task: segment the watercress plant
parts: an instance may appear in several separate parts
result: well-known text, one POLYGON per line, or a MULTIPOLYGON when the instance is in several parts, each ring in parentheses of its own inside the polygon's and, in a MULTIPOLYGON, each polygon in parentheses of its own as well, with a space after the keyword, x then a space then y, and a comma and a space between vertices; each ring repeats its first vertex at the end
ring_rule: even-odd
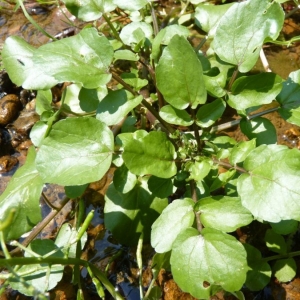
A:
MULTIPOLYGON (((7 225, 6 216, 11 210, 9 226, 1 226, 2 243, 17 239, 40 221, 39 197, 45 183, 64 185, 71 198, 80 197, 89 183, 101 179, 113 164, 117 169, 105 196, 105 225, 122 244, 133 246, 142 241, 150 241, 157 254, 153 258, 154 280, 159 270, 170 265, 174 279, 181 289, 200 299, 207 299, 222 289, 241 298, 241 288, 245 285, 252 291, 263 289, 270 280, 272 273, 281 281, 290 281, 295 275, 296 265, 293 257, 300 253, 291 252, 283 236, 295 233, 300 219, 300 151, 277 144, 276 128, 263 115, 269 111, 257 112, 265 104, 274 103, 274 109, 289 123, 300 125, 300 71, 292 72, 287 80, 271 72, 248 74, 256 63, 266 42, 281 43, 277 39, 282 29, 285 15, 280 1, 254 0, 220 5, 194 4, 194 23, 207 34, 194 48, 189 40, 190 31, 183 24, 181 15, 167 23, 158 24, 154 4, 144 0, 118 1, 85 1, 77 2, 65 0, 66 7, 77 17, 85 21, 93 21, 102 17, 106 22, 98 28, 88 26, 75 36, 34 48, 18 37, 9 37, 6 41, 2 53, 3 64, 13 83, 28 89, 38 90, 35 109, 41 117, 30 132, 34 146, 30 150, 25 165, 16 172, 4 193, 0 197, 0 221, 7 225), (265 238, 266 246, 278 255, 263 258, 259 250, 249 243, 241 242, 234 233, 239 228, 250 224, 255 220, 269 224, 265 238), (70 83, 65 90, 58 110, 52 106, 51 87, 64 82, 70 83), (238 124, 248 140, 238 141, 219 133, 221 129, 238 124), (229 106, 241 117, 237 121, 219 125, 224 113, 229 106), (116 12, 122 17, 131 18, 127 26, 112 20, 116 12), (205 52, 200 50, 206 41, 210 44, 205 52), (271 270, 269 260, 277 260, 271 270), (126 67, 118 68, 120 60, 126 67)), ((57 247, 56 258, 40 253, 34 261, 25 258, 0 260, 0 265, 14 265, 31 263, 64 264, 69 260, 70 264, 87 266, 99 292, 103 296, 100 281, 117 298, 104 277, 89 264, 61 250, 62 245, 56 242, 48 249, 57 247)), ((34 240, 26 249, 26 253, 36 245, 34 240)), ((22 278, 22 272, 16 269, 13 273, 22 278)), ((10 276, 7 281, 13 286, 14 276, 10 276)), ((45 286, 41 292, 48 290, 51 286, 45 286)), ((33 295, 28 288, 25 293, 33 295)))

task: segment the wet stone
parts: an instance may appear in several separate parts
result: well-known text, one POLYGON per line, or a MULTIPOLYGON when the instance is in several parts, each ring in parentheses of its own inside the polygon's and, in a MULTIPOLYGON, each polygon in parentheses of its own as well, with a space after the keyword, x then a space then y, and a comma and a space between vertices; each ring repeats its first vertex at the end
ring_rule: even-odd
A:
POLYGON ((17 158, 13 156, 6 155, 1 157, 0 158, 0 173, 5 173, 9 171, 18 163, 18 159, 17 158))
POLYGON ((0 99, 0 125, 4 126, 10 123, 18 116, 19 112, 22 107, 21 103, 16 95, 12 94, 9 94, 0 99))

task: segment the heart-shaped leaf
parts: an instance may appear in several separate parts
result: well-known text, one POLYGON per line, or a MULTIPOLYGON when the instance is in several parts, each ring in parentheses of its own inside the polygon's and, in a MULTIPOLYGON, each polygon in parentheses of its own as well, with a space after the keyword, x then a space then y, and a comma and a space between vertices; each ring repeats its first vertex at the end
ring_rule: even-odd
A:
POLYGON ((179 234, 172 247, 171 260, 172 273, 175 281, 183 291, 188 292, 196 298, 206 299, 217 290, 221 287, 227 291, 233 292, 239 290, 245 282, 247 270, 246 252, 242 244, 233 237, 220 231, 214 229, 206 228, 202 230, 200 235, 196 229, 192 228, 187 228, 179 234), (209 286, 205 285, 206 282, 209 286))

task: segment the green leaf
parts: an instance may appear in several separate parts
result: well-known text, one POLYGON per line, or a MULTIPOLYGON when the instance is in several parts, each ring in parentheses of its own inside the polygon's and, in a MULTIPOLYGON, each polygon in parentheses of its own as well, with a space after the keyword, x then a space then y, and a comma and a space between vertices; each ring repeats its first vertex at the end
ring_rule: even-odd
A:
POLYGON ((295 260, 292 258, 289 258, 285 259, 277 260, 272 268, 275 276, 280 282, 287 282, 292 280, 296 275, 297 266, 295 260))
POLYGON ((176 154, 175 149, 173 145, 168 139, 165 133, 156 131, 154 131, 139 139, 132 139, 127 142, 124 146, 123 158, 126 165, 129 170, 133 173, 137 175, 142 175, 149 174, 154 175, 161 178, 170 178, 176 174, 177 170, 175 162, 176 154))
POLYGON ((185 109, 190 105, 194 108, 196 108, 198 104, 202 104, 206 102, 206 91, 205 89, 201 63, 195 54, 194 50, 185 38, 181 36, 175 35, 164 50, 162 55, 156 68, 156 72, 157 86, 167 102, 178 109, 185 109))
POLYGON ((73 0, 63 0, 63 1, 66 5, 67 9, 75 16, 80 19, 87 22, 89 21, 93 21, 99 19, 102 15, 104 13, 113 11, 116 7, 117 6, 114 2, 113 0, 83 0, 79 1, 73 0))
POLYGON ((281 92, 277 97, 277 101, 282 105, 278 110, 278 111, 282 118, 291 123, 300 126, 300 70, 290 73, 289 77, 283 84, 283 88, 281 92))
POLYGON ((229 97, 228 104, 237 110, 244 110, 248 108, 265 104, 271 103, 280 92, 282 88, 282 83, 283 81, 281 77, 273 73, 262 73, 257 75, 247 76, 241 77, 236 80, 232 86, 231 93, 229 93, 229 97))
POLYGON ((235 176, 236 172, 236 170, 232 169, 222 173, 221 172, 213 182, 210 187, 210 192, 212 192, 220 188, 225 185, 235 176))
POLYGON ((192 180, 194 180, 198 182, 202 181, 208 174, 210 172, 212 165, 212 161, 208 159, 197 162, 199 161, 196 161, 186 166, 185 169, 186 171, 190 172, 190 174, 188 178, 186 179, 187 181, 192 180))
POLYGON ((205 4, 201 4, 196 7, 195 12, 195 22, 198 27, 204 31, 208 33, 209 37, 214 35, 219 22, 221 18, 232 5, 232 3, 228 4, 220 5, 209 5, 205 4))
POLYGON ((242 201, 243 206, 250 210, 254 217, 258 219, 276 223, 282 220, 290 220, 288 219, 300 220, 300 190, 299 181, 300 171, 299 167, 300 163, 300 152, 296 149, 289 149, 285 146, 273 145, 261 145, 252 151, 245 160, 243 166, 248 172, 241 175, 238 179, 237 189, 242 201))
POLYGON ((249 141, 243 141, 239 142, 235 145, 231 151, 230 155, 229 160, 232 165, 236 165, 236 164, 241 162, 245 160, 248 155, 256 146, 256 139, 253 139, 249 141))
POLYGON ((247 254, 248 268, 247 276, 245 284, 251 291, 257 291, 261 290, 269 283, 272 273, 270 265, 265 261, 262 258, 262 256, 259 250, 252 246, 248 244, 244 244, 247 254))
POLYGON ((130 93, 123 90, 118 90, 109 92, 107 96, 100 102, 97 109, 96 118, 102 122, 103 122, 109 126, 114 125, 118 123, 134 108, 141 103, 143 98, 141 95, 137 97, 133 98, 130 93))
POLYGON ((107 83, 112 76, 106 72, 111 63, 113 58, 113 49, 106 37, 100 36, 95 28, 88 28, 82 30, 78 35, 50 43, 44 45, 37 49, 30 46, 24 41, 18 37, 11 37, 6 40, 3 48, 2 55, 3 63, 12 81, 18 85, 28 89, 49 89, 58 83, 67 82, 79 83, 88 88, 96 88, 107 83))
POLYGON ((85 185, 73 186, 65 186, 65 190, 66 196, 72 199, 82 196, 82 195, 85 191, 88 186, 88 184, 83 184, 85 185))
POLYGON ((124 26, 120 33, 120 37, 124 43, 124 44, 129 46, 134 45, 138 45, 144 42, 146 38, 151 40, 153 33, 152 26, 144 22, 132 22, 125 26, 124 26))
POLYGON ((83 87, 81 88, 79 94, 78 94, 80 109, 86 112, 92 112, 96 110, 99 104, 99 100, 103 99, 107 94, 107 89, 105 85, 101 86, 96 89, 87 89, 83 87))
POLYGON ((52 95, 51 90, 40 90, 37 92, 36 101, 36 112, 40 115, 42 115, 43 112, 48 111, 52 112, 53 110, 52 105, 51 107, 52 99, 52 95))
POLYGON ((30 132, 30 138, 33 143, 36 147, 39 147, 45 137, 48 127, 47 123, 46 123, 42 121, 37 121, 32 128, 30 132))
POLYGON ((150 236, 151 225, 157 218, 167 205, 168 201, 165 199, 158 198, 150 193, 147 187, 147 180, 142 179, 140 183, 136 185, 131 191, 125 194, 120 193, 114 186, 112 182, 106 193, 105 198, 104 219, 106 228, 110 230, 118 241, 126 245, 136 245, 141 233, 144 232, 144 241, 149 240, 150 236))
POLYGON ((113 135, 110 129, 104 124, 94 118, 84 117, 79 118, 69 118, 60 121, 55 124, 47 138, 44 139, 37 155, 36 162, 37 169, 45 182, 63 185, 80 185, 98 180, 102 178, 109 168, 111 163, 114 144, 113 143, 113 135))
POLYGON ((168 26, 159 31, 159 32, 154 39, 152 43, 152 51, 151 55, 154 60, 157 60, 161 54, 161 45, 168 45, 173 37, 176 35, 182 36, 186 38, 188 37, 190 33, 188 29, 185 27, 180 25, 174 24, 169 26, 168 26))
POLYGON ((39 201, 43 186, 43 182, 39 175, 35 165, 35 157, 36 155, 35 150, 32 146, 28 152, 26 163, 19 169, 18 169, 9 182, 7 187, 0 197, 0 220, 4 221, 8 213, 12 209, 16 209, 12 224, 8 227, 4 229, 4 236, 6 241, 17 239, 19 239, 21 235, 31 230, 41 219, 41 214, 39 205, 39 201))
MULTIPOLYGON (((34 264, 30 265, 26 265, 22 266, 16 271, 19 276, 14 276, 9 279, 9 283, 12 288, 28 296, 35 296, 36 292, 44 293, 49 290, 53 289, 62 278, 63 274, 64 266, 60 265, 55 265, 51 266, 43 264, 34 264), (49 275, 46 273, 50 270, 49 275), (22 282, 20 279, 20 275, 22 278, 22 282)), ((45 255, 54 250, 58 250, 49 256, 52 257, 63 258, 64 256, 63 252, 55 245, 53 241, 48 239, 42 240, 33 240, 27 248, 42 256, 45 255)), ((25 257, 33 257, 29 252, 25 252, 25 257)))
POLYGON ((271 226, 274 231, 279 234, 285 235, 296 232, 298 227, 298 221, 294 220, 283 220, 277 223, 270 223, 271 226))
POLYGON ((264 144, 275 144, 277 141, 277 135, 276 130, 272 122, 265 118, 260 117, 256 117, 256 118, 249 121, 245 119, 242 119, 240 123, 240 127, 242 132, 250 139, 256 139, 256 145, 258 146, 264 144))
POLYGON ((173 180, 169 178, 168 179, 162 178, 157 177, 152 175, 149 179, 148 182, 148 188, 151 192, 154 195, 158 197, 163 198, 170 196, 173 192, 173 180))
POLYGON ((120 60, 137 61, 139 60, 139 56, 135 53, 129 50, 119 50, 114 52, 114 61, 120 60))
POLYGON ((172 247, 171 261, 172 272, 174 279, 179 286, 184 292, 188 292, 193 296, 197 298, 206 299, 212 294, 216 292, 221 287, 227 291, 233 292, 239 290, 245 282, 247 269, 246 252, 242 244, 233 237, 222 232, 208 228, 204 228, 201 232, 201 236, 195 228, 187 228, 179 234, 172 247), (205 281, 209 286, 204 285, 205 281))
POLYGON ((249 1, 236 3, 229 8, 220 20, 215 35, 213 47, 218 56, 223 60, 229 63, 237 65, 240 72, 246 72, 250 71, 256 62, 265 39, 269 37, 274 40, 277 38, 282 28, 284 20, 284 14, 283 10, 279 4, 275 2, 270 3, 268 0, 253 0, 249 1))
MULTIPOLYGON (((78 234, 78 230, 77 230, 68 223, 64 223, 59 230, 55 240, 55 245, 60 248, 62 249, 60 250, 64 253, 65 257, 66 255, 71 258, 75 258, 76 257, 76 253, 77 243, 74 243, 78 234)), ((87 241, 87 234, 85 231, 84 233, 80 240, 81 242, 81 249, 82 251, 87 241)))
POLYGON ((184 110, 180 110, 175 108, 170 105, 166 105, 162 107, 159 113, 162 119, 171 124, 173 124, 183 126, 189 126, 193 124, 193 121, 188 113, 184 110))
POLYGON ((170 252, 160 253, 155 253, 154 257, 153 255, 151 270, 152 268, 153 277, 156 279, 158 276, 161 269, 170 270, 170 258, 171 252, 169 251, 170 252))
POLYGON ((113 0, 113 3, 120 8, 124 10, 135 11, 139 10, 145 6, 148 2, 147 0, 129 0, 125 1, 121 0, 113 0))
POLYGON ((152 225, 151 238, 151 244, 157 253, 162 253, 170 251, 175 240, 180 232, 181 232, 192 225, 195 217, 193 209, 194 203, 192 199, 187 198, 180 200, 175 200, 164 209, 162 213, 158 218, 152 225))
POLYGON ((240 198, 236 197, 218 196, 210 197, 204 198, 197 202, 195 209, 201 212, 200 217, 201 223, 206 227, 217 229, 226 232, 233 232, 238 228, 250 224, 253 220, 251 213, 247 209, 242 206, 240 198))
POLYGON ((209 61, 210 65, 208 71, 204 74, 204 78, 205 86, 207 90, 208 94, 212 95, 214 97, 223 97, 227 92, 226 88, 228 77, 232 73, 230 73, 234 66, 223 61, 218 58, 218 57, 214 55, 209 57, 209 61))
POLYGON ((138 74, 137 70, 132 69, 131 72, 132 73, 123 73, 121 74, 121 78, 128 84, 133 87, 136 91, 138 91, 149 83, 148 82, 146 79, 143 79, 139 78, 139 74, 138 74))
POLYGON ((114 173, 113 181, 115 189, 121 193, 125 194, 132 190, 135 186, 137 182, 137 179, 135 175, 131 173, 125 165, 120 166, 122 167, 117 168, 115 172, 114 173))
POLYGON ((213 102, 205 104, 198 109, 196 116, 197 117, 196 122, 197 125, 204 128, 210 127, 212 125, 221 117, 226 107, 226 103, 221 99, 217 99, 213 101, 213 102))
POLYGON ((271 229, 268 229, 266 232, 264 239, 266 243, 266 246, 272 251, 281 254, 286 254, 287 250, 287 246, 285 241, 283 237, 279 234, 275 232, 271 229))

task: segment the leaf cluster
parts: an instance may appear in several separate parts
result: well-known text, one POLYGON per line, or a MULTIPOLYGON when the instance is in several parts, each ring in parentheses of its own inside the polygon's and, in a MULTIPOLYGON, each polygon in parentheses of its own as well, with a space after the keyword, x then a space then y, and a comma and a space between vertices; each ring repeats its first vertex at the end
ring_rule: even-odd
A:
MULTIPOLYGON (((0 223, 5 223, 8 211, 15 210, 10 226, 3 226, 2 233, 5 241, 17 239, 40 221, 39 199, 44 183, 53 183, 65 186, 66 194, 79 199, 88 184, 101 179, 113 164, 116 168, 113 179, 105 195, 105 225, 122 244, 136 246, 141 238, 150 242, 157 253, 154 258, 153 273, 155 279, 160 268, 170 268, 175 280, 181 289, 200 299, 207 299, 222 289, 236 295, 245 284, 251 290, 262 290, 270 280, 272 273, 281 281, 290 281, 295 275, 296 265, 290 247, 286 241, 297 229, 300 218, 300 189, 298 185, 300 174, 300 151, 277 144, 276 128, 260 111, 264 109, 263 105, 273 103, 274 108, 286 122, 300 126, 300 71, 292 72, 287 80, 272 72, 250 73, 262 53, 266 41, 276 43, 284 23, 284 12, 279 1, 255 0, 219 5, 193 3, 194 18, 190 20, 204 32, 206 37, 194 48, 189 40, 190 32, 178 16, 171 21, 159 31, 154 6, 145 0, 65 1, 67 8, 77 17, 85 21, 94 21, 103 16, 106 26, 85 28, 78 35, 44 45, 36 49, 20 38, 12 36, 6 40, 2 53, 3 64, 13 82, 27 89, 37 90, 36 110, 41 117, 30 132, 34 146, 29 151, 26 164, 16 172, 4 193, 0 197, 0 223), (275 256, 263 257, 259 250, 249 243, 243 243, 232 234, 241 227, 250 225, 255 220, 269 225, 264 243, 275 256), (240 142, 218 132, 232 124, 218 125, 229 107, 239 115, 239 127, 247 138, 240 142), (59 110, 53 107, 51 88, 57 84, 66 82, 71 83, 64 91, 59 110), (132 20, 126 25, 112 19, 117 13, 132 20), (205 52, 200 50, 206 40, 210 44, 205 52), (125 65, 124 69, 117 67, 120 63, 125 65), (276 260, 275 264, 269 265, 270 260, 276 260)), ((27 295, 32 292, 16 287, 27 295)), ((97 287, 99 278, 94 277, 97 287)))

